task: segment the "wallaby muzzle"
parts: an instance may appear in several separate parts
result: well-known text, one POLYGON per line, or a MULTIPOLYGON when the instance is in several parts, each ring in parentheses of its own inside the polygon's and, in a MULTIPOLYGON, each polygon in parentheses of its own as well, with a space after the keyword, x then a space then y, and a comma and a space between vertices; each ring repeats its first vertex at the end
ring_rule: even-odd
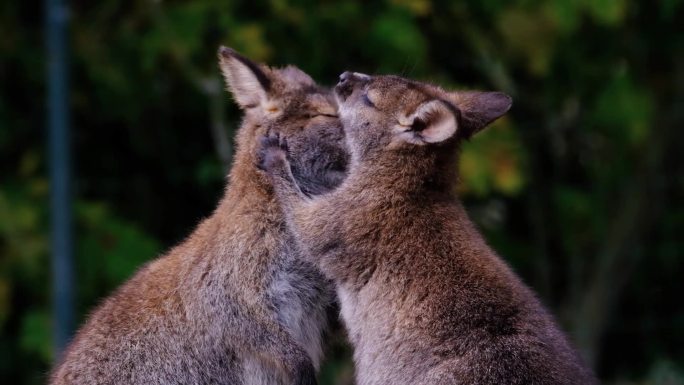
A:
POLYGON ((346 71, 340 75, 338 84, 335 86, 334 91, 338 97, 341 102, 344 102, 353 92, 356 86, 365 84, 372 78, 369 76, 361 73, 346 71))

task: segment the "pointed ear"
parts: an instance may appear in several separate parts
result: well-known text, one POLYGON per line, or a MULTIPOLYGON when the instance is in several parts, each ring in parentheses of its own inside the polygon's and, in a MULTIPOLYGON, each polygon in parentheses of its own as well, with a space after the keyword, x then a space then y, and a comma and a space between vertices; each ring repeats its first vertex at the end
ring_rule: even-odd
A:
POLYGON ((459 122, 462 137, 469 138, 506 113, 510 108, 512 104, 512 100, 510 96, 500 92, 462 91, 464 92, 453 92, 449 94, 451 100, 459 111, 461 116, 459 122))
POLYGON ((258 106, 265 102, 268 98, 268 94, 271 89, 272 84, 272 80, 270 76, 270 69, 265 66, 256 63, 239 54, 234 50, 230 48, 222 46, 218 52, 220 68, 224 77, 229 90, 241 108, 249 108, 258 106))
POLYGON ((441 100, 434 99, 421 104, 414 113, 404 119, 400 119, 400 137, 408 142, 416 144, 436 143, 445 141, 453 136, 456 131, 457 127, 456 117, 454 109, 445 102, 441 100))
POLYGON ((291 65, 289 65, 284 68, 275 70, 275 71, 280 78, 291 86, 295 88, 307 87, 307 86, 311 87, 316 86, 315 81, 307 74, 300 69, 291 65))

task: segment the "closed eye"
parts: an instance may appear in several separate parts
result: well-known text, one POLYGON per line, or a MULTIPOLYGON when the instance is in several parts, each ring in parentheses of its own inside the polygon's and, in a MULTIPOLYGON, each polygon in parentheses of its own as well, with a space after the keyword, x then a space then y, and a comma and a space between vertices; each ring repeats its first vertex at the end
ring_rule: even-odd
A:
POLYGON ((312 113, 310 114, 306 114, 305 117, 307 119, 312 119, 318 117, 334 118, 338 118, 338 115, 336 114, 324 113, 312 113))

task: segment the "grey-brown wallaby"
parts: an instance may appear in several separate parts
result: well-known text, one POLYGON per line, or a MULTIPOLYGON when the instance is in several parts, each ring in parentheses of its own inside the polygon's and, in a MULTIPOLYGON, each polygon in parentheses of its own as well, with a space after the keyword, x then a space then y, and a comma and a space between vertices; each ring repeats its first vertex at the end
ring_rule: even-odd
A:
POLYGON ((233 385, 312 384, 316 383, 315 372, 322 357, 321 338, 327 323, 326 308, 332 299, 329 284, 312 265, 299 256, 267 177, 256 165, 258 141, 271 123, 290 141, 294 157, 293 173, 305 192, 312 195, 328 191, 344 178, 347 159, 342 129, 336 115, 335 102, 330 92, 317 86, 309 76, 295 67, 273 69, 253 62, 224 46, 219 51, 220 66, 229 88, 245 115, 236 137, 237 149, 225 194, 214 213, 202 222, 188 238, 165 255, 148 264, 100 305, 81 328, 51 376, 51 384, 229 384, 233 385))
POLYGON ((299 190, 292 176, 287 138, 274 135, 265 139, 260 162, 270 175, 290 227, 305 251, 302 255, 317 265, 335 283, 345 324, 353 346, 358 385, 393 384, 518 384, 593 384, 597 381, 536 297, 486 243, 469 218, 455 193, 459 144, 508 111, 512 100, 505 94, 493 92, 448 92, 438 87, 393 76, 372 76, 345 72, 335 90, 351 156, 349 176, 335 191, 311 198, 299 190))

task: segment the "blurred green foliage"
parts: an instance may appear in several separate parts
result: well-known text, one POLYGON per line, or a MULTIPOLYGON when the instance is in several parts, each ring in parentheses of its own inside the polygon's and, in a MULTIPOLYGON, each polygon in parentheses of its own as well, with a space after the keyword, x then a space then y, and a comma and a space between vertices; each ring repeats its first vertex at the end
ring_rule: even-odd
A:
MULTIPOLYGON (((71 1, 71 105, 74 139, 77 306, 79 320, 139 266, 186 236, 202 216, 209 215, 224 186, 226 152, 220 152, 221 134, 232 136, 241 114, 220 90, 215 51, 220 44, 232 46, 251 58, 277 65, 296 64, 326 85, 345 69, 374 73, 391 72, 452 87, 504 90, 515 97, 512 113, 465 145, 462 156, 460 189, 473 216, 493 245, 537 291, 606 382, 624 384, 684 384, 684 311, 682 307, 684 158, 681 151, 684 133, 684 3, 680 0, 641 1, 615 0, 488 0, 455 2, 431 0, 333 1, 104 0, 96 2, 71 1)), ((0 377, 9 383, 42 384, 51 363, 48 220, 44 129, 45 67, 42 10, 31 2, 7 1, 0 5, 0 320, 0 377)), ((337 335, 321 378, 324 384, 347 384, 353 373, 342 337, 337 335)))

